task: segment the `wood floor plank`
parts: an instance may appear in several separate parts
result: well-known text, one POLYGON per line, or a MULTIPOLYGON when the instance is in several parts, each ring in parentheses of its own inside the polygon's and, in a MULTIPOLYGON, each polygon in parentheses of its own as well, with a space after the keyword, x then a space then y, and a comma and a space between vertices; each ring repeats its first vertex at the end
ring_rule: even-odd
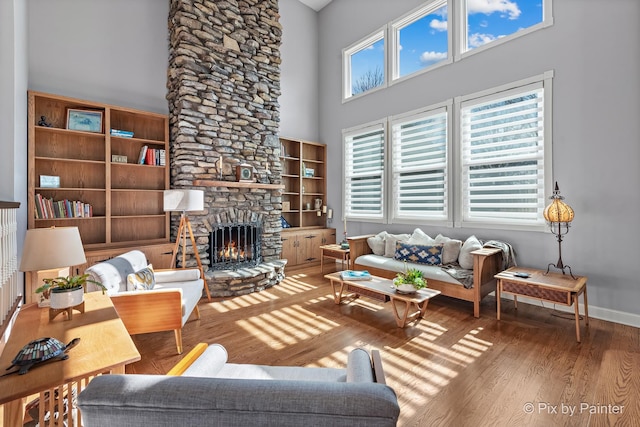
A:
MULTIPOLYGON (((573 426, 636 425, 640 417, 640 336, 638 328, 591 319, 588 329, 582 324, 582 343, 576 343, 574 318, 549 306, 519 304, 517 311, 511 301, 503 300, 502 321, 496 321, 494 297, 483 299, 480 319, 473 318, 471 303, 440 296, 431 300, 424 318, 411 323, 404 329, 397 328, 390 305, 363 297, 342 305, 334 304, 329 284, 317 266, 288 272, 284 282, 261 293, 200 303, 201 319, 189 321, 182 330, 185 353, 199 342, 220 343, 228 349, 230 362, 288 366, 344 367, 349 350, 359 346, 381 351, 387 382, 397 393, 401 409, 399 426, 573 426), (624 412, 615 416, 596 416, 580 410, 580 403, 596 405, 624 405, 624 412), (574 414, 561 413, 573 408, 574 414)), ((143 359, 127 367, 127 373, 165 374, 179 360, 172 331, 135 336, 134 340, 143 359)))

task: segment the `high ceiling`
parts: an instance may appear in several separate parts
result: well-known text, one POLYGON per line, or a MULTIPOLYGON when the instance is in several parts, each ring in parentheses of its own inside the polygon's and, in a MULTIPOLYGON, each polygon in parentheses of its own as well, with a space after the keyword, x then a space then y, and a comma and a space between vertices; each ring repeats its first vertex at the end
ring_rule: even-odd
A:
POLYGON ((330 0, 298 0, 301 2, 311 8, 317 11, 319 11, 329 3, 332 1, 330 0))

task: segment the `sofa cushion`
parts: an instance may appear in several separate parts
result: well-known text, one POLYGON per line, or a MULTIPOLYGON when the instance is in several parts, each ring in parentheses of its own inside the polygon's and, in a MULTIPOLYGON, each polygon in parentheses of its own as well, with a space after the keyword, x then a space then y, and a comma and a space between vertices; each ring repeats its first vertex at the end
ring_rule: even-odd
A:
POLYGON ((398 242, 396 245, 396 250, 394 258, 401 261, 431 265, 442 265, 442 256, 443 246, 442 244, 432 245, 421 245, 398 242))
POLYGON ((375 236, 367 238, 367 242, 373 253, 377 255, 384 255, 385 251, 385 238, 387 234, 387 231, 382 231, 375 236))
MULTIPOLYGON (((392 272, 399 273, 404 272, 406 267, 406 263, 392 258, 389 258, 372 254, 367 254, 359 257, 354 261, 358 269, 366 269, 366 268, 387 270, 392 272)), ((462 283, 454 278, 439 266, 435 266, 415 263, 410 266, 423 272, 424 276, 427 280, 432 279, 453 284, 462 285, 462 283)))
POLYGON ((465 241, 461 248, 460 253, 458 258, 458 262, 463 269, 473 269, 473 255, 470 253, 483 247, 481 243, 474 234, 465 241))
POLYGON ((457 263, 462 244, 461 240, 454 239, 438 234, 435 239, 436 243, 443 243, 443 250, 442 263, 446 265, 447 264, 457 263))
POLYGON ((154 276, 156 284, 160 283, 183 282, 192 281, 200 279, 200 270, 196 268, 191 268, 187 269, 181 269, 159 270, 154 270, 154 276))
POLYGON ((431 245, 437 242, 432 238, 425 233, 419 228, 416 228, 410 237, 407 242, 412 244, 425 245, 431 245))
MULTIPOLYGON (((107 295, 113 295, 127 290, 127 276, 143 268, 147 265, 147 260, 145 254, 137 249, 108 260, 95 264, 84 271, 89 274, 90 279, 100 282, 106 289, 107 295)), ((88 290, 94 290, 89 288, 88 290)))
POLYGON ((400 234, 396 235, 388 233, 385 238, 385 251, 384 256, 392 259, 395 255, 396 248, 396 244, 398 241, 405 242, 411 237, 409 234, 400 234))
POLYGON ((153 268, 151 264, 147 265, 149 266, 128 275, 127 278, 127 290, 137 290, 141 291, 154 289, 155 284, 154 273, 153 268))

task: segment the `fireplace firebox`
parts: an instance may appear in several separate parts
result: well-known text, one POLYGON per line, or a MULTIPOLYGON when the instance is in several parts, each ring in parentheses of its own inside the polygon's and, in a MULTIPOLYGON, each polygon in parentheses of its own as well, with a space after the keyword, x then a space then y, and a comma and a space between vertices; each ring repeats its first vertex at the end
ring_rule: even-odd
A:
POLYGON ((228 223, 216 225, 211 232, 209 237, 210 259, 210 268, 214 270, 233 270, 257 265, 262 262, 261 249, 261 243, 262 229, 261 224, 254 222, 249 223, 228 223))

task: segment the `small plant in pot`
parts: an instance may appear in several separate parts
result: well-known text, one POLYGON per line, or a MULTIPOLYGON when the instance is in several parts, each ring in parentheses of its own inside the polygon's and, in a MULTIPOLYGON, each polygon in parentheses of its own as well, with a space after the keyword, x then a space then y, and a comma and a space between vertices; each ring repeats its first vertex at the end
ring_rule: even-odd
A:
POLYGON ((423 277, 423 273, 419 270, 415 269, 406 269, 405 267, 405 271, 401 273, 398 273, 396 277, 393 282, 398 293, 413 293, 420 289, 427 287, 427 280, 423 277))
POLYGON ((75 306, 83 302, 83 297, 87 284, 92 283, 101 289, 104 295, 106 288, 99 282, 89 279, 89 274, 85 274, 78 276, 72 276, 43 279, 44 284, 35 290, 36 293, 42 293, 44 299, 50 299, 50 307, 56 309, 62 309, 75 306))

